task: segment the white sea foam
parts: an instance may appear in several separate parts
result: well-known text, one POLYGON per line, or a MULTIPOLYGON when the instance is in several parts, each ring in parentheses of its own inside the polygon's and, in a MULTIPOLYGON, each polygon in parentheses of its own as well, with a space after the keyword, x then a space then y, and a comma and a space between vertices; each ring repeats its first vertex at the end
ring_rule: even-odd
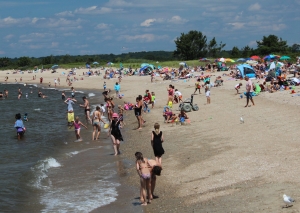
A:
POLYGON ((89 92, 88 97, 94 97, 96 95, 94 93, 90 93, 89 92))
POLYGON ((107 181, 99 180, 100 181, 82 184, 75 186, 73 185, 68 187, 60 188, 49 190, 46 194, 41 197, 40 203, 46 207, 41 211, 47 213, 50 212, 58 212, 62 213, 73 212, 78 212, 87 213, 95 209, 108 204, 115 201, 118 194, 116 188, 120 184, 107 181))
POLYGON ((51 158, 46 158, 48 159, 38 161, 38 163, 33 167, 31 169, 35 177, 31 185, 39 189, 43 188, 48 187, 48 186, 50 182, 48 181, 47 183, 46 179, 48 176, 47 174, 49 169, 51 168, 60 167, 61 165, 60 163, 56 161, 56 159, 49 157, 51 158))
POLYGON ((42 109, 38 108, 33 110, 37 111, 40 111, 42 109))
POLYGON ((85 92, 81 91, 76 91, 76 93, 80 93, 83 94, 85 92))
POLYGON ((73 156, 78 154, 89 150, 98 149, 102 148, 102 146, 96 146, 98 147, 89 148, 78 151, 74 151, 72 152, 66 153, 67 156, 72 157, 73 157, 73 156))

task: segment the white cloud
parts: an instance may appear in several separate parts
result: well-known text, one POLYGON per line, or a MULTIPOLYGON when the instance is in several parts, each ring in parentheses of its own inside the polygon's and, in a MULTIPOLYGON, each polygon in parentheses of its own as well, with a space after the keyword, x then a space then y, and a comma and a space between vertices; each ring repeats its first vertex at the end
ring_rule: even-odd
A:
POLYGON ((108 0, 110 1, 106 4, 109 6, 116 7, 125 7, 132 6, 134 5, 130 2, 127 2, 123 0, 108 0))
POLYGON ((245 25, 245 23, 237 22, 233 22, 235 23, 229 23, 227 24, 233 26, 233 29, 240 29, 244 27, 245 25))
POLYGON ((108 28, 108 24, 102 23, 98 24, 95 28, 96 29, 107 29, 108 28))
POLYGON ((73 17, 74 15, 72 11, 66 11, 62 12, 55 14, 56 16, 65 17, 73 17))
POLYGON ((158 40, 167 38, 168 36, 165 35, 161 36, 157 36, 153 34, 142 34, 140 35, 132 35, 134 36, 128 35, 124 35, 120 36, 118 40, 122 40, 124 39, 129 42, 134 41, 147 42, 151 42, 155 40, 158 40))
POLYGON ((96 6, 91 6, 93 7, 83 8, 82 7, 80 8, 75 10, 74 13, 81 14, 88 14, 86 15, 94 14, 92 15, 97 14, 105 14, 115 12, 120 12, 124 10, 120 9, 114 9, 106 7, 100 7, 100 8, 96 6))
POLYGON ((52 42, 51 45, 51 47, 58 47, 59 46, 59 42, 52 42))
POLYGON ((248 10, 252 11, 256 11, 261 9, 261 5, 257 3, 250 5, 248 9, 248 10))
POLYGON ((248 44, 249 47, 253 47, 257 45, 257 42, 255 41, 250 41, 248 44))
POLYGON ((168 22, 176 24, 182 24, 187 22, 189 20, 184 19, 179 16, 174 16, 169 20, 168 21, 168 22))
POLYGON ((0 20, 0 27, 11 26, 13 25, 24 24, 31 22, 31 19, 29 18, 18 18, 20 19, 13 18, 9 16, 10 17, 8 17, 1 19, 0 20))
POLYGON ((153 23, 157 20, 155 19, 148 19, 146 20, 139 25, 141 26, 148 27, 152 25, 152 23, 153 23))
POLYGON ((6 36, 5 35, 4 39, 8 40, 14 37, 14 35, 12 34, 10 34, 6 36))

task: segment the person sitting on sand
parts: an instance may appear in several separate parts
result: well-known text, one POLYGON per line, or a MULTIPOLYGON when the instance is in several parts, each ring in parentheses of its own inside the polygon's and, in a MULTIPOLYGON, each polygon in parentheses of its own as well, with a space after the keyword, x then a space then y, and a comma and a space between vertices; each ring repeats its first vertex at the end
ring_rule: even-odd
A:
POLYGON ((166 108, 166 109, 163 115, 165 118, 165 123, 169 123, 175 121, 177 117, 169 108, 166 108))
POLYGON ((141 205, 147 205, 146 198, 147 200, 146 191, 147 189, 148 195, 148 202, 150 205, 152 198, 152 197, 150 189, 151 185, 150 181, 151 177, 150 168, 149 170, 148 162, 147 158, 144 158, 141 152, 137 152, 135 153, 136 161, 136 169, 138 174, 140 178, 140 183, 141 185, 140 190, 141 198, 140 196, 141 205))

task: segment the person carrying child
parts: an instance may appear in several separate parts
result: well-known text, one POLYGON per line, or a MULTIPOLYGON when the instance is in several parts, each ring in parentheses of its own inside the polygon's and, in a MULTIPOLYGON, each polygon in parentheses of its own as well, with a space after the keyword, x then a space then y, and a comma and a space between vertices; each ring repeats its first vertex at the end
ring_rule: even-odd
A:
POLYGON ((148 160, 145 158, 143 156, 141 152, 137 152, 135 153, 136 161, 136 169, 138 174, 140 178, 140 185, 141 183, 140 192, 140 197, 141 205, 145 206, 147 203, 146 201, 147 199, 146 190, 148 194, 148 202, 150 205, 152 198, 151 187, 150 183, 151 185, 150 179, 151 181, 151 175, 150 170, 148 164, 148 160))

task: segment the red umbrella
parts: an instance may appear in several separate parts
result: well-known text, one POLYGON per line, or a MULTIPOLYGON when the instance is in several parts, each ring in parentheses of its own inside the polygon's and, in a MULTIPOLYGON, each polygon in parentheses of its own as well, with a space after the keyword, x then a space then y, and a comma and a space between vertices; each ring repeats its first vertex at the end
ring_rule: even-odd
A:
POLYGON ((260 60, 261 58, 259 56, 256 55, 249 57, 253 60, 260 60))

